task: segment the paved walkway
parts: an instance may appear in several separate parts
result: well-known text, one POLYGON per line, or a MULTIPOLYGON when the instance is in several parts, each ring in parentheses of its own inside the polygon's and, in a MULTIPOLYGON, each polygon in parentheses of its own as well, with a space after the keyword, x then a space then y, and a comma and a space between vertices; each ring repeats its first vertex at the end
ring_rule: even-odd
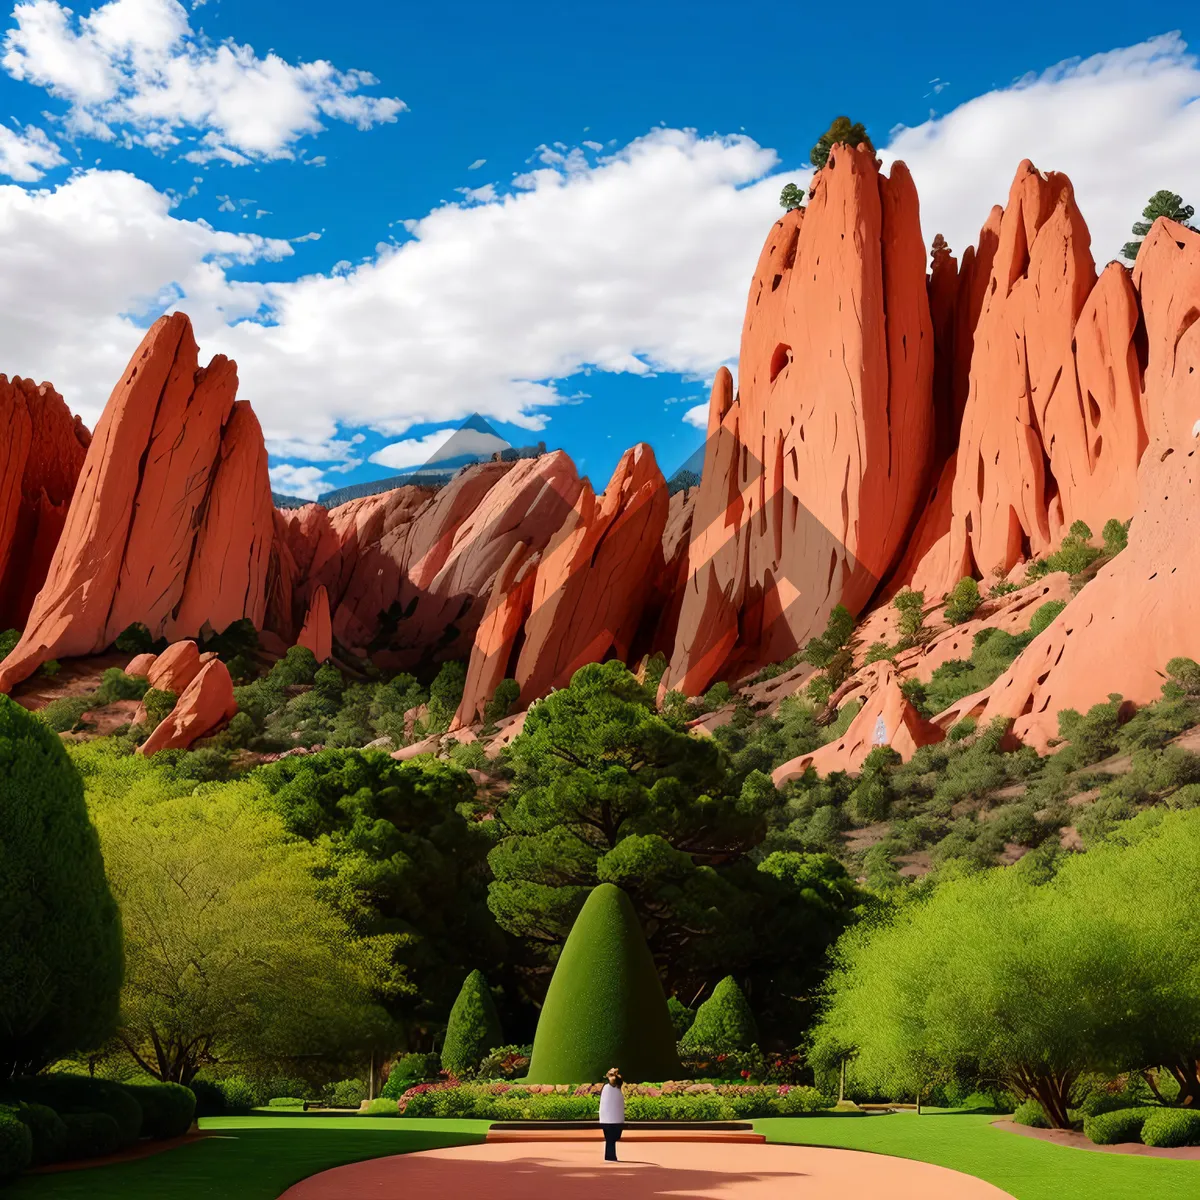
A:
POLYGON ((641 1143, 625 1147, 622 1163, 604 1163, 600 1147, 587 1143, 482 1144, 364 1161, 321 1173, 290 1188, 279 1200, 528 1200, 532 1197, 561 1197, 573 1200, 836 1200, 1005 1200, 1008 1194, 987 1183, 944 1168, 899 1158, 844 1150, 775 1145, 641 1143))

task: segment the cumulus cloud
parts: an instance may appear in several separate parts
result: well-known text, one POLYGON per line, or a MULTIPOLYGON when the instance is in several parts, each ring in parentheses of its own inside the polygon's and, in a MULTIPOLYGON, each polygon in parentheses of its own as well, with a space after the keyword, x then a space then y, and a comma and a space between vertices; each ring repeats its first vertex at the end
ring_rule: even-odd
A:
POLYGON ((704 430, 707 428, 708 412, 709 406, 705 401, 686 410, 682 418, 685 423, 698 429, 704 430))
POLYGON ((34 182, 42 178, 47 169, 66 163, 57 145, 48 138, 44 131, 37 127, 28 124, 23 130, 0 125, 0 173, 20 182, 34 182))
POLYGON ((319 495, 329 490, 329 482, 325 477, 321 468, 284 463, 269 467, 269 477, 274 491, 303 499, 314 499, 319 495))
POLYGON ((430 433, 420 438, 409 438, 384 446, 370 456, 370 462, 396 469, 411 468, 466 456, 485 457, 508 447, 508 443, 497 435, 470 428, 455 429, 451 428, 430 433))
MULTIPOLYGON (((569 147, 542 147, 514 187, 480 203, 450 203, 402 226, 409 236, 364 261, 286 282, 250 282, 231 264, 258 263, 257 278, 272 273, 266 262, 292 253, 289 243, 224 232, 170 216, 170 199, 129 175, 93 170, 50 192, 0 186, 0 361, 6 370, 54 380, 72 405, 93 420, 138 339, 146 314, 174 306, 192 314, 204 353, 227 353, 238 360, 243 396, 254 403, 269 437, 287 442, 292 457, 332 463, 348 428, 369 427, 400 440, 414 424, 447 424, 473 412, 536 430, 573 389, 562 381, 583 369, 635 374, 672 371, 699 380, 736 357, 748 283, 784 181, 806 182, 808 170, 779 171, 776 153, 743 136, 723 137, 662 128, 595 160, 569 147)), ((942 231, 957 251, 973 241, 992 204, 1003 201, 1020 158, 1071 174, 1100 262, 1117 253, 1151 192, 1165 186, 1198 203, 1200 158, 1187 150, 1200 143, 1200 70, 1177 35, 1065 65, 974 100, 917 128, 898 130, 882 155, 907 159, 920 187, 925 239, 942 231)), ((433 444, 413 446, 383 464, 399 469, 426 461, 433 444)), ((705 405, 693 403, 685 418, 701 426, 705 405)))
POLYGON ((914 128, 897 130, 881 155, 887 164, 899 157, 909 165, 921 198, 922 224, 927 243, 940 231, 956 252, 974 243, 992 205, 1005 202, 1017 163, 1027 157, 1040 169, 1068 174, 1092 235, 1092 252, 1100 264, 1118 256, 1150 195, 1163 187, 1191 198, 1200 194, 1200 69, 1178 33, 1169 33, 1134 46, 1063 63, 966 102, 946 114, 914 128))
POLYGON ((55 0, 21 0, 11 13, 16 25, 5 37, 2 65, 11 77, 40 86, 69 105, 64 124, 69 135, 111 141, 128 139, 160 152, 178 145, 186 134, 200 135, 197 147, 184 155, 192 162, 223 160, 237 166, 263 160, 294 157, 293 145, 303 137, 321 132, 323 118, 344 121, 362 129, 393 120, 406 106, 397 98, 364 96, 360 91, 378 82, 368 71, 340 70, 323 60, 290 64, 272 52, 260 58, 250 46, 230 41, 215 44, 191 29, 187 10, 176 0, 112 0, 81 17, 55 0))

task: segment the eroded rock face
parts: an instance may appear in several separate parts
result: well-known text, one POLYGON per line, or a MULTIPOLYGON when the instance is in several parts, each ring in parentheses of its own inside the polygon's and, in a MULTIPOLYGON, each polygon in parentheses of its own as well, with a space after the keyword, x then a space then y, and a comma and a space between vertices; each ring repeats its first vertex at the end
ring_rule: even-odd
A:
POLYGON ((724 374, 714 382, 704 468, 693 523, 688 579, 675 649, 663 686, 696 694, 719 674, 785 658, 821 629, 836 603, 861 612, 903 546, 926 490, 934 452, 933 393, 934 340, 915 187, 903 163, 894 164, 890 178, 880 174, 871 151, 837 146, 817 178, 808 209, 791 211, 773 227, 753 278, 742 340, 737 398, 724 374))
POLYGON ((936 719, 944 728, 968 715, 984 723, 999 717, 1011 720, 1014 737, 1044 752, 1057 735, 1057 714, 1067 707, 1082 711, 1114 692, 1139 705, 1159 698, 1166 662, 1177 655, 1200 659, 1200 627, 1195 618, 1195 597, 1200 586, 1200 359, 1200 235, 1164 219, 1156 222, 1140 250, 1133 277, 1145 322, 1148 350, 1145 384, 1146 425, 1151 439, 1138 471, 1139 506, 1131 525, 1128 548, 1106 565, 1000 679, 984 691, 966 699, 936 719))
POLYGON ((324 586, 318 586, 314 594, 303 626, 297 640, 297 644, 308 648, 314 655, 318 663, 325 663, 332 656, 332 630, 327 592, 324 586))
POLYGON ((225 664, 217 658, 205 664, 179 696, 175 708, 157 727, 138 749, 138 753, 147 756, 166 749, 186 749, 201 738, 216 732, 237 713, 231 678, 225 664))
POLYGON ((235 366, 220 355, 201 371, 188 317, 176 314, 159 319, 146 335, 109 400, 89 446, 44 585, 33 606, 21 641, 0 667, 0 690, 6 691, 48 659, 100 653, 134 620, 148 625, 153 635, 177 639, 197 636, 206 626, 219 631, 243 616, 262 627, 270 556, 274 535, 266 452, 258 422, 247 404, 234 402, 235 366))
POLYGON ((0 524, 0 629, 24 627, 35 597, 44 581, 91 438, 79 417, 72 417, 62 398, 48 382, 37 386, 31 380, 0 375, 0 524))

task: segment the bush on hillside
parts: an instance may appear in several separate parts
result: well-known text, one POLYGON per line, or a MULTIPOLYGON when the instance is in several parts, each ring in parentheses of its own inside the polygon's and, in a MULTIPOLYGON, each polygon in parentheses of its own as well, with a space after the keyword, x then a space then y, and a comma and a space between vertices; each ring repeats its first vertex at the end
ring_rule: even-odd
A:
POLYGON ((1066 607, 1066 601, 1049 601, 1040 606, 1033 614, 1030 621, 1029 631, 1035 637, 1046 629, 1066 607))
POLYGON ((21 635, 21 630, 11 628, 0 632, 0 661, 7 657, 20 641, 21 635))
POLYGON ((1167 1108, 1154 1111, 1146 1118, 1141 1130, 1141 1139, 1146 1146, 1169 1148, 1200 1145, 1200 1112, 1192 1109, 1167 1108))
POLYGON ((972 577, 964 577, 955 584, 949 596, 944 612, 945 619, 952 625, 964 623, 972 617, 982 601, 978 584, 972 577))
POLYGON ((151 652, 155 649, 155 641, 149 629, 145 624, 138 622, 133 622, 115 638, 114 647, 121 652, 134 656, 151 652))
POLYGON ((15 1178, 31 1164, 33 1153, 33 1141, 30 1130, 13 1112, 6 1109, 0 1109, 0 1182, 15 1178))
POLYGON ((84 804, 82 782, 60 739, 36 718, 6 697, 0 697, 0 910, 4 915, 0 935, 0 1078, 41 1069, 50 1061, 105 1042, 115 1026, 123 968, 120 916, 106 880, 98 839, 84 804))
POLYGON ((617 1066, 628 1081, 669 1077, 679 1073, 674 1031, 657 970, 629 896, 614 884, 602 883, 592 890, 575 921, 555 969, 538 1024, 528 1078, 532 1083, 583 1083, 602 1079, 609 1067, 617 1066))
POLYGON ((152 688, 145 692, 142 701, 147 715, 146 728, 148 732, 152 732, 174 709, 177 702, 177 694, 169 690, 152 688))
POLYGON ((125 1088, 141 1106, 143 1116, 141 1136, 159 1140, 182 1136, 188 1131, 195 1117, 197 1103, 195 1094, 188 1088, 174 1082, 157 1082, 137 1085, 126 1084, 125 1088))
POLYGON ((747 1050, 758 1042, 758 1030, 751 1010, 741 990, 732 976, 727 976, 716 985, 712 995, 699 1006, 693 1023, 680 1041, 681 1050, 694 1050, 703 1048, 724 1052, 735 1050, 747 1050))
POLYGON ((443 1069, 456 1076, 474 1074, 488 1051, 504 1042, 496 1008, 485 978, 479 970, 473 970, 466 978, 450 1012, 441 1058, 443 1069))
POLYGON ((1085 1118, 1084 1123, 1084 1134, 1096 1145, 1113 1145, 1140 1141, 1143 1126, 1149 1117, 1160 1110, 1152 1107, 1142 1107, 1119 1110, 1085 1118))
POLYGON ((132 700, 141 699, 149 688, 146 678, 129 676, 122 670, 114 667, 106 669, 103 673, 100 685, 91 698, 92 707, 101 707, 122 700, 132 700))
POLYGON ((359 1108, 361 1104, 367 1097, 367 1089, 362 1080, 349 1079, 327 1084, 322 1090, 322 1100, 328 1106, 334 1108, 359 1108))

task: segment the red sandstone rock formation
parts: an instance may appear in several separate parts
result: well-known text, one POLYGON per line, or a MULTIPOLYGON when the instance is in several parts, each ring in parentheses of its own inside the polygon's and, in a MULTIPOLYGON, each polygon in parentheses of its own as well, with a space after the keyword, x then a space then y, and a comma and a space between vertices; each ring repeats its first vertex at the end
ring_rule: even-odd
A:
POLYGON ((37 386, 29 379, 0 377, 0 547, 0 629, 24 627, 35 596, 44 583, 91 436, 78 417, 72 417, 62 398, 48 382, 37 386))
POLYGON ((181 693, 173 711, 160 723, 138 750, 140 754, 148 756, 164 749, 185 749, 201 738, 216 732, 237 713, 231 678, 225 664, 217 658, 205 665, 181 693))
POLYGON ((148 332, 110 398, 93 437, 45 583, 31 611, 21 642, 0 668, 0 691, 6 691, 49 658, 92 654, 104 650, 134 620, 146 624, 154 636, 195 637, 207 626, 218 631, 243 616, 262 626, 273 532, 273 513, 262 433, 248 405, 233 402, 237 378, 234 365, 220 355, 204 370, 197 369, 197 350, 186 315, 163 317, 148 332))
POLYGON ((836 771, 858 771, 872 749, 878 745, 888 745, 907 762, 919 747, 940 741, 946 736, 943 729, 921 717, 900 690, 899 679, 889 664, 883 662, 866 669, 877 677, 872 691, 842 737, 812 752, 785 763, 773 772, 772 779, 776 787, 801 776, 810 766, 822 776, 836 771))
POLYGON ((146 677, 156 661, 158 656, 153 653, 147 652, 135 656, 125 667, 125 673, 130 676, 137 676, 146 677))
POLYGON ((200 672, 201 665, 198 647, 194 641, 184 640, 170 645, 162 654, 157 656, 147 670, 146 674, 151 687, 159 690, 173 692, 178 698, 200 672))
POLYGON ((964 700, 937 718, 943 728, 968 715, 984 723, 999 717, 1013 721, 1012 733, 1021 741, 1044 751, 1057 736, 1057 714, 1067 707, 1082 711, 1114 692, 1139 705, 1158 698, 1168 659, 1181 655, 1200 659, 1200 623, 1196 622, 1194 598, 1200 588, 1200 352, 1200 235, 1166 220, 1157 221, 1139 252, 1132 280, 1145 322, 1148 351, 1144 394, 1146 427, 1151 439, 1138 472, 1139 501, 1127 549, 1106 565, 1001 678, 985 691, 964 700))
POLYGON ((328 597, 325 587, 319 585, 314 594, 305 621, 296 643, 311 650, 319 664, 327 661, 332 656, 332 633, 328 597))
POLYGON ((752 282, 742 341, 737 399, 725 373, 714 382, 704 469, 693 521, 689 574, 675 649, 663 686, 695 694, 719 673, 785 658, 821 628, 836 603, 861 612, 903 546, 929 482, 934 439, 932 390, 934 341, 915 188, 903 163, 895 164, 890 178, 880 175, 871 151, 837 146, 818 177, 808 209, 791 211, 772 229, 752 282))

